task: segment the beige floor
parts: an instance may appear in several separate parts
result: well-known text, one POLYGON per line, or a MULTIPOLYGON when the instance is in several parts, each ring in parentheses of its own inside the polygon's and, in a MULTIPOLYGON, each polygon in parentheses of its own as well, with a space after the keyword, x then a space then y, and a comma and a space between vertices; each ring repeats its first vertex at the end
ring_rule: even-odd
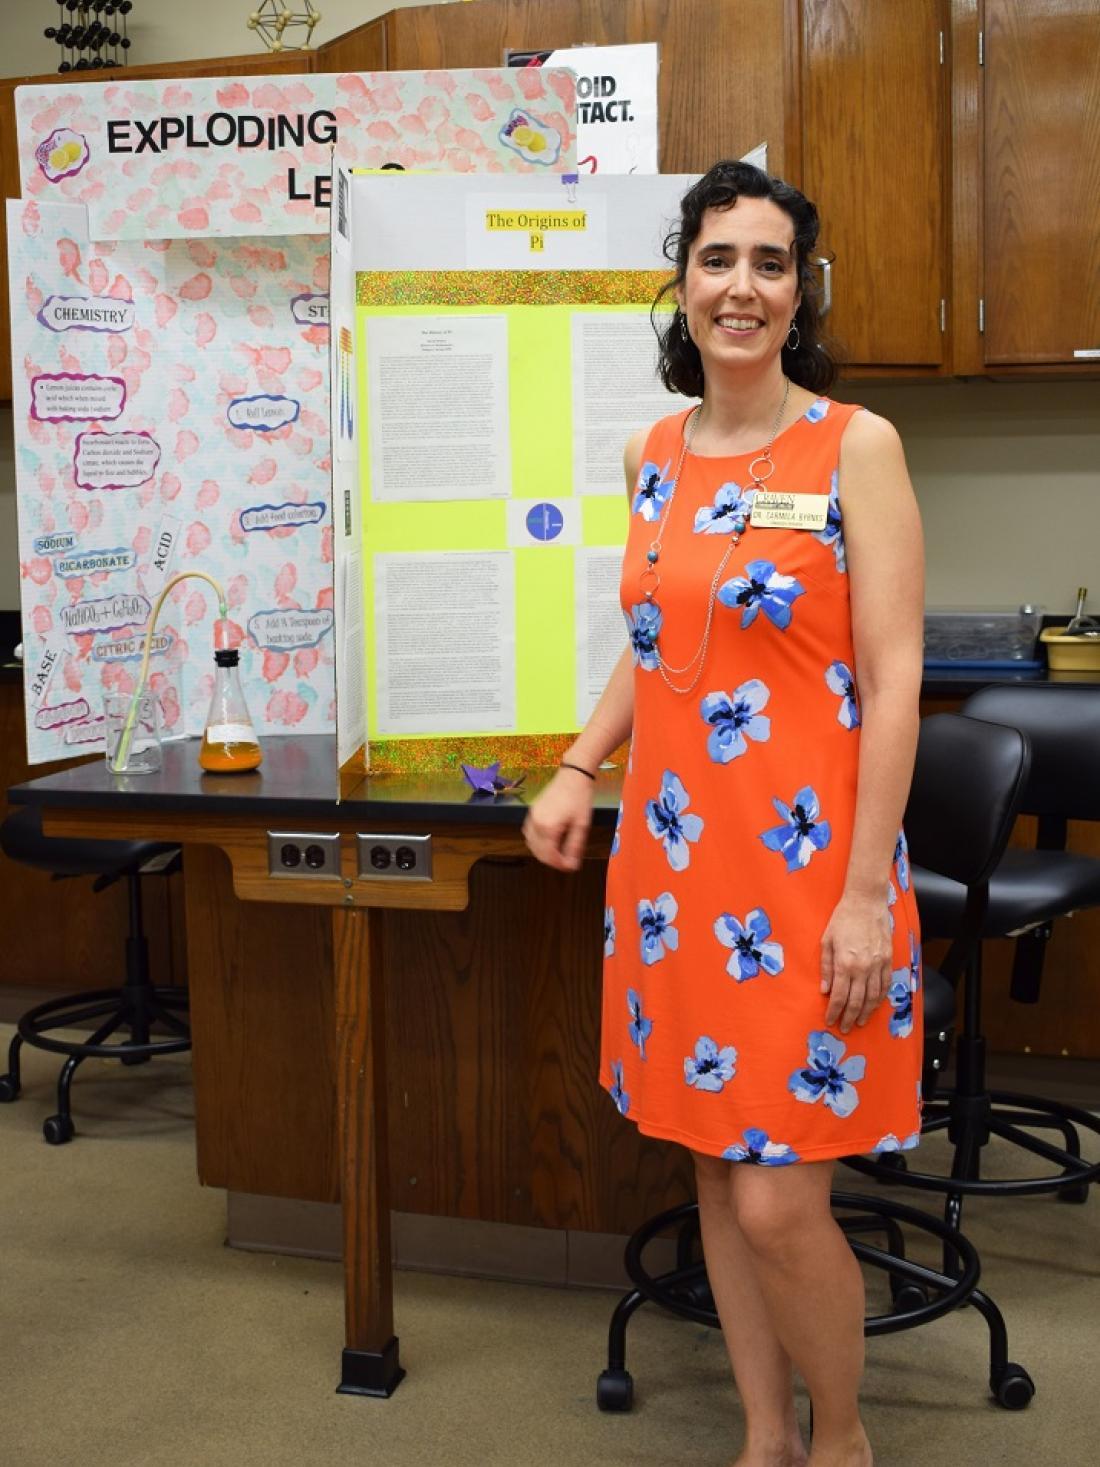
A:
MULTIPOLYGON (((196 1185, 187 1060, 172 1060, 134 1070, 88 1065, 74 1088, 79 1135, 69 1147, 49 1148, 40 1136, 56 1060, 32 1052, 21 1101, 0 1108, 0 1339, 0 1465, 15 1467, 341 1467, 375 1462, 390 1467, 524 1467, 672 1467, 725 1467, 739 1443, 740 1418, 717 1334, 645 1309, 631 1325, 629 1362, 637 1379, 637 1406, 630 1415, 603 1415, 593 1405, 611 1296, 401 1273, 396 1277, 396 1313, 408 1378, 388 1403, 334 1395, 341 1338, 341 1274, 337 1265, 236 1252, 223 1247, 224 1197, 196 1185)), ((1039 1392, 1029 1411, 1014 1415, 991 1405, 986 1390, 986 1335, 978 1315, 966 1310, 924 1330, 871 1341, 865 1407, 880 1467, 1085 1467, 1100 1461, 1100 1195, 1082 1210, 1045 1199, 971 1207, 969 1231, 982 1250, 987 1286, 1009 1317, 1012 1353, 1035 1376, 1039 1392)))

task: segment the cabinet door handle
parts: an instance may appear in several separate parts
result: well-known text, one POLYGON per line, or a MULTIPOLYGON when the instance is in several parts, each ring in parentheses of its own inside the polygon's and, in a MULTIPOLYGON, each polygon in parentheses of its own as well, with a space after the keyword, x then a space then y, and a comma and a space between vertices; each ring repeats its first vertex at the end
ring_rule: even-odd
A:
POLYGON ((821 294, 818 306, 818 318, 823 318, 830 312, 832 303, 832 291, 831 274, 832 266, 835 260, 835 254, 810 257, 809 264, 821 268, 822 276, 822 283, 821 294))
POLYGON ((1074 350, 1073 355, 1075 359, 1100 359, 1100 347, 1096 348, 1074 350))

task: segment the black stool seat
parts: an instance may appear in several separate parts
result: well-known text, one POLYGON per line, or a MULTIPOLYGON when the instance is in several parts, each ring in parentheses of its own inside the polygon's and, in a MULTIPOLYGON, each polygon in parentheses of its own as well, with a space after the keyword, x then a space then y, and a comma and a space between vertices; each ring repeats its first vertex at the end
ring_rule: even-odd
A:
POLYGON ((149 971, 148 946, 142 925, 141 878, 154 874, 169 875, 179 867, 181 853, 176 845, 152 841, 110 841, 55 837, 43 834, 40 811, 29 805, 10 814, 0 826, 0 848, 10 859, 50 873, 55 879, 94 876, 96 892, 121 879, 128 889, 129 929, 125 953, 126 980, 120 987, 77 993, 44 1001, 22 1015, 9 1048, 8 1072, 0 1077, 0 1102, 16 1101, 21 1089, 20 1051, 23 1044, 67 1056, 57 1081, 58 1113, 47 1118, 42 1128, 47 1142, 58 1145, 71 1140, 74 1133, 70 1104, 70 1086, 76 1068, 88 1057, 117 1059, 128 1065, 142 1064, 153 1057, 188 1050, 192 1045, 185 1017, 189 998, 184 988, 152 985, 149 971), (58 1031, 91 1027, 88 1038, 58 1037, 58 1031), (121 1030, 128 1037, 108 1043, 121 1030), (153 1037, 154 1025, 167 1033, 153 1037))
MULTIPOLYGON (((1072 852, 1011 849, 1004 854, 989 884, 989 903, 982 936, 1000 937, 1035 924, 1046 923, 1076 910, 1100 905, 1100 859, 1072 852)), ((912 876, 917 896, 924 937, 953 936, 961 926, 966 904, 966 887, 943 876, 913 865, 912 876)))
POLYGON ((925 965, 922 970, 921 980, 923 989, 923 1007, 925 1032, 951 1029, 954 1023, 956 1003, 955 991, 946 977, 937 969, 925 965))
POLYGON ((122 841, 46 836, 43 832, 39 807, 25 806, 10 813, 0 826, 0 848, 11 859, 31 867, 47 871, 58 877, 73 877, 85 875, 106 875, 117 878, 140 871, 154 861, 178 857, 178 846, 152 841, 122 841))

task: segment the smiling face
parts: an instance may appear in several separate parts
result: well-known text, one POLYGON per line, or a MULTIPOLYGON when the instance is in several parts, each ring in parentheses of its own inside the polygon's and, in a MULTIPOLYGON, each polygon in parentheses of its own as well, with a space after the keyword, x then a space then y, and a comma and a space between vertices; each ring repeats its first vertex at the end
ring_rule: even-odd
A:
POLYGON ((778 357, 801 299, 796 261, 793 250, 794 224, 788 213, 770 200, 741 196, 730 208, 706 210, 699 232, 690 248, 683 281, 676 293, 706 371, 765 364, 778 357))

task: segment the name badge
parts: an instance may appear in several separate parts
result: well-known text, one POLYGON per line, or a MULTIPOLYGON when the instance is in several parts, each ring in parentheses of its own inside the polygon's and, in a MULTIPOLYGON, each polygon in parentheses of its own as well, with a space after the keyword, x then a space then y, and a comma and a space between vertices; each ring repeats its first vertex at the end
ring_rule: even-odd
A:
POLYGON ((753 526, 761 528, 787 528, 816 531, 823 530, 827 524, 829 497, 825 494, 807 494, 772 492, 757 489, 750 510, 750 521, 753 526))

